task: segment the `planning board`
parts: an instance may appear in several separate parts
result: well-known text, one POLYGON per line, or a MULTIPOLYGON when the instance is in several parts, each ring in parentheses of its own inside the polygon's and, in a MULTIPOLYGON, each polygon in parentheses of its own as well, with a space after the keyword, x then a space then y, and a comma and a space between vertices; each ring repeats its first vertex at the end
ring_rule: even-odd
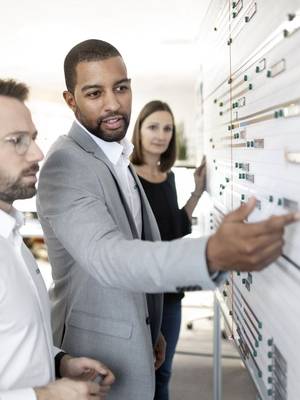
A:
MULTIPOLYGON (((273 215, 299 210, 300 198, 300 0, 290 0, 236 0, 216 0, 211 2, 199 36, 199 48, 205 55, 202 72, 199 77, 198 98, 199 106, 198 125, 203 138, 208 167, 208 190, 211 201, 211 208, 206 221, 207 231, 213 233, 226 213, 232 210, 252 196, 257 198, 256 209, 249 218, 249 222, 258 221, 273 215)), ((300 334, 300 307, 298 303, 300 288, 300 224, 293 224, 286 229, 284 252, 277 262, 258 273, 232 273, 217 294, 229 333, 234 340, 245 363, 257 387, 261 399, 300 400, 300 348, 298 341, 300 334)))

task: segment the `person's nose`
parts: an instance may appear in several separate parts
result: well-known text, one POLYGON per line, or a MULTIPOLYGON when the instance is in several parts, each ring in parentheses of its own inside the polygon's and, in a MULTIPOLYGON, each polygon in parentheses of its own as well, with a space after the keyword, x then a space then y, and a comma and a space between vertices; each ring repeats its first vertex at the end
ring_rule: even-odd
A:
POLYGON ((163 127, 159 127, 158 132, 158 139, 162 141, 165 139, 165 134, 164 129, 163 127))
POLYGON ((44 156, 43 152, 34 140, 32 140, 29 148, 27 152, 27 158, 29 162, 39 162, 43 160, 44 156))
POLYGON ((106 111, 116 112, 120 108, 120 104, 118 100, 117 96, 113 91, 109 91, 105 93, 104 106, 106 111))

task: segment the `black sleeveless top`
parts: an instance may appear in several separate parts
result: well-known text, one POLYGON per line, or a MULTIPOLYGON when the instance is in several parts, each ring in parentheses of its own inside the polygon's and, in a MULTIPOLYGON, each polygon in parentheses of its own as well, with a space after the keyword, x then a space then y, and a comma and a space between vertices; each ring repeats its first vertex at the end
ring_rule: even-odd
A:
MULTIPOLYGON (((142 185, 156 219, 162 240, 167 241, 179 238, 191 233, 191 223, 187 214, 184 208, 179 209, 178 205, 174 174, 172 171, 167 174, 167 179, 160 183, 152 183, 139 176, 142 185)), ((183 294, 171 293, 169 294, 165 294, 165 299, 172 300, 183 298, 183 294)))

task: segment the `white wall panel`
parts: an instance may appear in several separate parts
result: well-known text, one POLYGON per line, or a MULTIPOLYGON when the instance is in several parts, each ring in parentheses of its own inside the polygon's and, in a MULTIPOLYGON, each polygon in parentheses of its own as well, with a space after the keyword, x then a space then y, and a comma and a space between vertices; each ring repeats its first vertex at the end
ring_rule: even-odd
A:
MULTIPOLYGON (((256 195, 257 207, 248 222, 257 221, 274 214, 300 210, 300 0, 237 0, 211 1, 209 16, 205 24, 207 55, 204 64, 202 79, 203 85, 203 110, 199 114, 208 166, 208 190, 211 196, 212 208, 207 218, 207 228, 211 233, 215 230, 225 213, 237 207, 251 196, 256 195)), ((234 273, 230 275, 223 289, 219 291, 218 296, 230 333, 235 341, 257 387, 262 399, 300 400, 300 347, 298 343, 300 335, 300 310, 299 301, 300 279, 300 224, 295 224, 286 228, 284 253, 278 261, 260 273, 234 273)), ((204 39, 203 35, 199 40, 199 47, 204 39)))

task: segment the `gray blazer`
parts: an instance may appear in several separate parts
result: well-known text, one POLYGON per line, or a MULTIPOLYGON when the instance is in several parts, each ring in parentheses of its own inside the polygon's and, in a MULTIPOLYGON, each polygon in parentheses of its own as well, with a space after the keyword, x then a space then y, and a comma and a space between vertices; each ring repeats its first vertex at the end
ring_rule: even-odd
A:
POLYGON ((101 360, 111 368, 116 376, 116 381, 107 398, 111 400, 154 400, 154 365, 152 348, 159 330, 161 318, 161 296, 154 293, 199 289, 215 289, 215 284, 208 274, 205 257, 206 238, 198 239, 180 239, 170 242, 161 242, 155 219, 140 183, 132 167, 130 169, 139 188, 142 210, 144 241, 138 239, 135 223, 112 164, 93 140, 74 122, 68 136, 61 136, 51 148, 40 174, 37 201, 38 214, 46 237, 54 282, 50 295, 53 304, 52 321, 55 344, 75 356, 85 355, 101 360), (147 299, 146 293, 152 293, 147 299))

